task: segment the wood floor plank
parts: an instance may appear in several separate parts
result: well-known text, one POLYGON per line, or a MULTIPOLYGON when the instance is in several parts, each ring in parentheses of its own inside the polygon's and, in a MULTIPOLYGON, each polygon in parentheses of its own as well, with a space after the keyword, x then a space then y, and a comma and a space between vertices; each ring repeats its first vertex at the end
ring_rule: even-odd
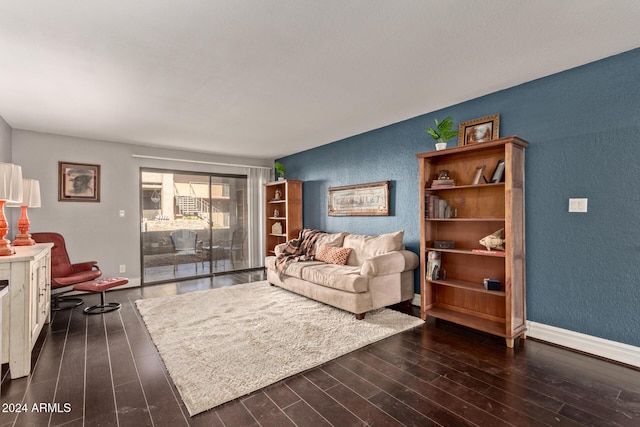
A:
POLYGON ((117 409, 117 414, 120 425, 125 426, 129 425, 134 426, 152 426, 153 422, 151 416, 141 385, 137 377, 129 383, 122 383, 116 386, 114 390, 117 409))
MULTIPOLYGON (((392 396, 385 392, 380 392, 369 399, 369 401, 381 410, 400 421, 403 426, 413 427, 436 426, 440 426, 443 424, 440 424, 431 419, 424 416, 394 396, 392 396)), ((455 427, 462 425, 465 426, 468 424, 461 422, 461 424, 449 424, 450 426, 455 427)))
POLYGON ((282 381, 265 388, 263 391, 280 409, 285 408, 299 401, 300 401, 300 397, 293 392, 290 388, 286 386, 282 381))
POLYGON ((287 386, 293 390, 298 395, 312 408, 331 424, 338 426, 351 426, 364 425, 364 422, 358 418, 310 381, 303 375, 299 375, 292 378, 286 382, 287 386))
POLYGON ((85 394, 85 421, 86 425, 118 426, 114 388, 112 373, 112 365, 109 352, 106 333, 104 315, 87 315, 87 340, 86 363, 85 394))
POLYGON ((326 390, 326 393, 354 414, 368 425, 395 427, 396 426, 402 426, 402 423, 380 409, 366 398, 358 394, 341 383, 337 383, 336 385, 326 390))
POLYGON ((152 426, 152 421, 146 399, 140 382, 127 335, 125 330, 120 311, 103 316, 104 317, 110 356, 117 415, 121 425, 152 426))
POLYGON ((513 377, 511 371, 485 365, 483 370, 476 360, 469 360, 466 350, 460 349, 459 354, 450 352, 434 340, 425 343, 422 339, 419 343, 406 341, 408 348, 422 357, 417 363, 420 367, 424 364, 424 359, 433 360, 462 374, 458 379, 462 384, 469 384, 464 377, 469 377, 476 381, 493 386, 499 389, 507 390, 511 393, 527 399, 537 406, 556 412, 562 407, 562 401, 539 392, 535 388, 530 389, 513 377))
POLYGON ((381 389, 340 365, 341 358, 323 365, 321 369, 328 373, 350 389, 367 399, 379 393, 381 389))
MULTIPOLYGON (((437 387, 450 394, 456 396, 482 410, 514 426, 521 425, 531 426, 553 424, 559 419, 568 425, 573 425, 572 421, 564 417, 558 416, 556 412, 547 410, 511 395, 504 395, 500 398, 488 394, 488 390, 499 390, 484 383, 484 387, 478 386, 479 382, 464 376, 455 375, 457 371, 451 370, 443 370, 443 375, 430 382, 437 387), (502 405, 503 401, 508 401, 510 405, 502 405), (541 422, 536 421, 538 417, 541 422)), ((377 349, 373 347, 368 351, 378 357, 414 375, 419 376, 421 367, 425 363, 425 359, 420 357, 417 353, 410 352, 403 348, 396 347, 392 348, 377 349), (418 364, 414 366, 398 363, 398 359, 389 355, 394 354, 398 357, 413 359, 417 359, 418 364)))
MULTIPOLYGON (((499 353, 478 345, 471 349, 468 342, 455 342, 452 336, 440 337, 436 336, 429 342, 429 347, 447 358, 465 366, 470 366, 480 370, 474 373, 482 372, 483 379, 498 388, 507 389, 527 398, 540 406, 559 411, 568 404, 576 410, 566 411, 566 417, 571 418, 572 414, 585 412, 580 419, 588 419, 587 414, 598 419, 610 420, 624 426, 629 416, 611 407, 603 404, 601 399, 590 389, 580 389, 580 393, 576 393, 576 388, 572 387, 568 377, 560 378, 554 377, 548 373, 542 374, 539 369, 532 368, 528 366, 532 358, 510 358, 508 353, 499 353), (509 370, 505 370, 498 365, 507 365, 509 370), (496 367, 502 371, 494 371, 496 367)), ((585 370, 583 374, 589 376, 589 371, 585 370)))
POLYGON ((267 426, 294 426, 294 424, 266 394, 260 392, 242 400, 242 403, 260 425, 267 426))
POLYGON ((637 421, 631 420, 624 420, 620 423, 609 419, 603 418, 593 414, 574 407, 571 405, 565 405, 561 408, 560 413, 568 418, 572 419, 584 426, 623 426, 636 427, 638 426, 637 421))
POLYGON ((494 406, 505 406, 514 409, 528 416, 522 419, 533 418, 547 425, 560 425, 570 427, 576 427, 580 424, 573 420, 560 414, 559 409, 557 412, 543 408, 532 403, 529 399, 513 394, 506 390, 492 387, 485 392, 485 397, 495 402, 499 402, 494 406))
POLYGON ((224 423, 223 423, 218 414, 216 409, 213 409, 197 415, 193 417, 188 417, 188 422, 190 427, 225 427, 224 423))
POLYGON ((373 382, 386 392, 432 420, 442 425, 485 425, 489 424, 497 426, 503 424, 500 420, 472 406, 455 396, 445 392, 426 381, 405 372, 381 359, 375 357, 367 351, 359 351, 357 357, 350 358, 345 362, 350 370, 358 370, 359 374, 367 375, 367 379, 373 382))
POLYGON ((136 358, 136 361, 143 389, 149 405, 150 413, 154 424, 163 423, 174 426, 188 425, 187 421, 180 408, 179 403, 165 374, 164 366, 158 355, 150 355, 136 358))
POLYGON ((298 426, 308 426, 321 427, 326 426, 328 427, 332 425, 308 404, 305 401, 301 400, 293 404, 283 410, 292 421, 298 426))
POLYGON ((85 370, 86 338, 86 318, 80 310, 71 310, 70 314, 69 327, 74 329, 69 331, 66 337, 66 341, 62 358, 55 395, 53 403, 63 404, 67 404, 71 407, 69 412, 55 412, 51 414, 51 423, 55 425, 66 423, 79 418, 83 420, 84 414, 85 370))
POLYGON ((304 376, 317 387, 322 390, 325 390, 336 385, 338 382, 337 380, 322 369, 314 369, 304 373, 304 376))
POLYGON ((245 426, 247 427, 260 426, 256 420, 242 403, 239 399, 227 403, 220 406, 216 411, 222 422, 227 426, 245 426))

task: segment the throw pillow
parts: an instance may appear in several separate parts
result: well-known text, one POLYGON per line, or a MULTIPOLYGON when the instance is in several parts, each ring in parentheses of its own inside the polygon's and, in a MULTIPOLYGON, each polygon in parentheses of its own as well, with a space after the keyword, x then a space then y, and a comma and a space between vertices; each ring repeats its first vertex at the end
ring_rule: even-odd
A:
POLYGON ((318 260, 327 263, 339 265, 345 265, 351 252, 352 248, 345 248, 335 247, 327 245, 322 245, 318 250, 315 257, 317 261, 318 260))

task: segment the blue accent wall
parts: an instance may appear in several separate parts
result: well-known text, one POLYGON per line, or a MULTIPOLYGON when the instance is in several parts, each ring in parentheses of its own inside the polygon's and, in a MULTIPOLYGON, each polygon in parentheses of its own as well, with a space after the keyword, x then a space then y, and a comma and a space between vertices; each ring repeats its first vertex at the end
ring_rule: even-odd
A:
MULTIPOLYGON (((518 135, 531 143, 526 151, 526 188, 527 318, 532 321, 640 347, 640 48, 631 51, 375 130, 280 159, 287 169, 287 178, 304 180, 304 226, 333 232, 344 230, 356 233, 376 234, 404 229, 407 248, 417 253, 419 248, 418 153, 433 150, 435 146, 425 130, 433 121, 451 115, 456 123, 500 113, 500 136, 518 135), (391 180, 391 217, 328 217, 327 212, 327 191, 329 187, 391 180), (588 198, 588 213, 568 213, 568 198, 588 198)), ((449 147, 458 143, 450 140, 449 147)))

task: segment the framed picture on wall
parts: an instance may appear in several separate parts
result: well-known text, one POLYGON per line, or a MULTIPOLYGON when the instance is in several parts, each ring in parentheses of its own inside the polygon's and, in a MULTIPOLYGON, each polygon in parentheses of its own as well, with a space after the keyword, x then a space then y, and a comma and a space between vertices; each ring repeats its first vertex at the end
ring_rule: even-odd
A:
POLYGON ((58 164, 58 201, 81 202, 100 202, 100 165, 64 162, 60 161, 58 164))
POLYGON ((499 138, 499 114, 497 114, 460 123, 459 131, 458 135, 459 139, 458 145, 461 146, 490 141, 499 138))
POLYGON ((338 187, 330 187, 328 190, 328 216, 389 216, 390 193, 389 195, 390 181, 379 182, 338 187))

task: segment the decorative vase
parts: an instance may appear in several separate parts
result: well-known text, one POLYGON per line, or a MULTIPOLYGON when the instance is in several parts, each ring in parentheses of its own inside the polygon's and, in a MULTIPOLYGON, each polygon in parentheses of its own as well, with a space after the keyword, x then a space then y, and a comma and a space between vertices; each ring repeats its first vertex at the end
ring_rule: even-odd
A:
POLYGON ((437 143, 435 144, 436 150, 443 150, 447 148, 447 144, 446 142, 444 143, 437 143))

